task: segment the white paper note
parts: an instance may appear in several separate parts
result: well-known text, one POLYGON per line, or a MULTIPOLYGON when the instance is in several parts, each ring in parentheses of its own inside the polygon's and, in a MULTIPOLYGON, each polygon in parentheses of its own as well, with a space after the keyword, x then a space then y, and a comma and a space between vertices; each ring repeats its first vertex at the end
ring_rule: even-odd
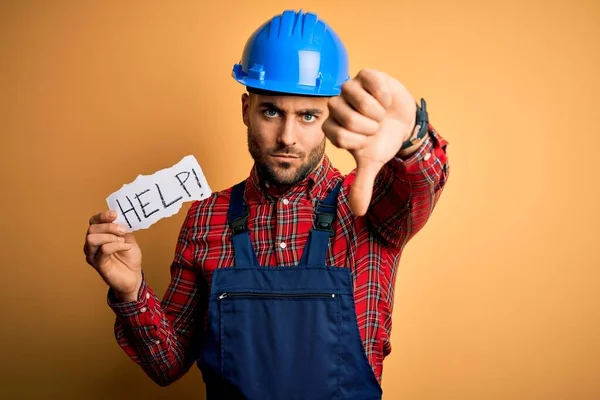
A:
POLYGON ((124 185, 117 191, 108 196, 106 200, 110 210, 117 211, 118 217, 114 222, 119 224, 131 232, 142 229, 146 229, 159 220, 174 215, 181 209, 183 202, 198 200, 202 200, 209 197, 212 192, 203 174, 202 169, 193 155, 188 155, 172 167, 160 170, 151 175, 138 175, 134 181, 124 185))

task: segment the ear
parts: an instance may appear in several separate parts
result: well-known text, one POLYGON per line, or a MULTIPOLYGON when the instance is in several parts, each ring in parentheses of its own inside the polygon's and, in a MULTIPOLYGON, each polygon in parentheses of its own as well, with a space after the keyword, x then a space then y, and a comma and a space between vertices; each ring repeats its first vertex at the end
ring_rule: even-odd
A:
POLYGON ((244 93, 241 97, 242 107, 242 118, 244 123, 248 128, 249 124, 249 112, 251 103, 251 99, 248 93, 244 93))

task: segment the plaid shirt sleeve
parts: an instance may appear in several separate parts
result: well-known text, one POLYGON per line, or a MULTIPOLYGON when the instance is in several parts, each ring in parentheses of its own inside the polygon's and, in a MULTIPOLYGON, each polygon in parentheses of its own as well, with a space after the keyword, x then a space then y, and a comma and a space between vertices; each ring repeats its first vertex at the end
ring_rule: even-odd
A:
POLYGON ((429 218, 439 198, 449 176, 449 169, 448 158, 446 153, 447 141, 441 137, 430 123, 429 133, 425 138, 421 146, 412 156, 404 160, 396 156, 384 166, 378 175, 374 184, 373 197, 368 213, 370 223, 387 245, 395 249, 401 249, 425 224, 429 218))
POLYGON ((206 286, 202 275, 193 269, 191 263, 184 258, 183 248, 190 252, 191 241, 187 239, 190 231, 186 220, 179 237, 175 258, 170 268, 171 274, 170 284, 161 302, 147 283, 144 275, 137 301, 120 303, 116 299, 112 290, 108 291, 107 302, 116 315, 114 330, 117 343, 128 356, 143 369, 148 376, 160 386, 167 386, 182 377, 190 368, 196 360, 199 350, 204 311, 203 299, 206 299, 206 286))

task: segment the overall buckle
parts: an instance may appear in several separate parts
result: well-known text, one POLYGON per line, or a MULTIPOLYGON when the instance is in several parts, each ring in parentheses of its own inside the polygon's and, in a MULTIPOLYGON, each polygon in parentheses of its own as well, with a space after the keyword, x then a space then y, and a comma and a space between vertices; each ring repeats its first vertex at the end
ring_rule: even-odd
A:
POLYGON ((233 220, 230 224, 234 235, 242 233, 246 231, 247 229, 247 222, 249 215, 248 211, 247 209, 243 216, 241 216, 233 220))

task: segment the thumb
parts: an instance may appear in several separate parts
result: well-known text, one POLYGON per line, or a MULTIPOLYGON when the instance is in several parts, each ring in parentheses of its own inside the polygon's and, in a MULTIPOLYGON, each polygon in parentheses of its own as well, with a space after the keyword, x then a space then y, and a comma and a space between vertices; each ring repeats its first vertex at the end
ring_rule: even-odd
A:
POLYGON ((135 237, 133 233, 130 232, 123 235, 124 238, 126 243, 135 243, 137 242, 135 237))
POLYGON ((365 215, 368 209, 371 200, 375 179, 382 165, 376 162, 370 161, 357 162, 356 177, 350 189, 349 198, 349 202, 350 208, 354 215, 359 216, 365 215))

